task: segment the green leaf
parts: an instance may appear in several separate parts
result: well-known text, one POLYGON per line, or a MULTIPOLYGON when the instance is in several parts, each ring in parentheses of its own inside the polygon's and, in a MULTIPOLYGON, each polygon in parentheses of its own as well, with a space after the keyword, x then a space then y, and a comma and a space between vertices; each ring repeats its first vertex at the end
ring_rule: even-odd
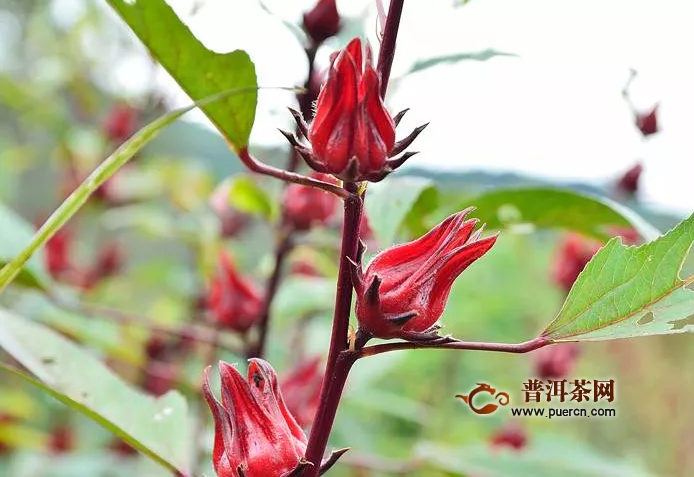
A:
POLYGON ((638 247, 625 247, 618 238, 613 239, 597 253, 584 269, 575 283, 558 315, 542 334, 553 341, 569 341, 600 340, 694 331, 694 327, 689 318, 694 317, 694 292, 685 287, 694 282, 694 276, 682 281, 679 274, 694 241, 694 214, 668 233, 656 240, 638 247))
POLYGON ((260 187, 252 178, 245 174, 240 174, 223 183, 220 187, 228 187, 228 194, 229 204, 233 207, 243 212, 261 217, 267 220, 271 220, 277 215, 277 209, 274 202, 270 197, 267 192, 260 187))
MULTIPOLYGON (((22 251, 31 241, 35 231, 31 225, 9 208, 0 203, 0 268, 3 267, 22 251)), ((19 283, 26 286, 45 289, 51 281, 50 277, 44 265, 43 251, 38 249, 36 254, 30 258, 17 278, 19 283)))
POLYGON ((139 392, 121 380, 107 367, 84 350, 43 325, 19 317, 6 310, 0 308, 0 346, 38 378, 38 380, 10 366, 0 365, 2 369, 22 378, 47 392, 70 407, 84 414, 115 433, 129 444, 166 466, 187 475, 189 471, 191 438, 186 401, 178 392, 170 392, 158 399, 139 392))
POLYGON ((477 206, 474 215, 493 229, 514 228, 521 230, 534 227, 547 228, 562 228, 576 231, 603 241, 615 236, 616 229, 633 227, 645 240, 651 240, 659 236, 659 232, 638 216, 624 207, 603 198, 589 196, 566 190, 540 187, 541 188, 500 189, 485 193, 476 197, 466 200, 466 204, 477 206))
POLYGON ((35 252, 51 238, 86 202, 91 195, 106 181, 111 177, 148 143, 158 135, 160 131, 186 113, 197 107, 201 107, 231 96, 245 94, 246 89, 224 91, 206 98, 191 105, 170 112, 160 117, 140 130, 100 164, 60 206, 34 235, 27 245, 8 263, 0 271, 0 292, 19 274, 35 252))
POLYGON ((421 195, 426 191, 434 188, 433 183, 427 179, 411 177, 393 177, 385 181, 369 185, 365 205, 366 212, 371 228, 382 247, 388 247, 394 243, 396 234, 404 220, 421 195))
POLYGON ((486 49, 478 52, 470 52, 445 55, 417 61, 410 69, 409 73, 417 72, 444 63, 455 63, 468 60, 481 61, 486 61, 492 58, 501 56, 510 57, 517 57, 517 54, 502 52, 492 49, 486 49))
POLYGON ((476 445, 453 448, 435 443, 425 442, 418 447, 418 455, 437 469, 450 472, 454 475, 482 475, 486 477, 512 477, 521 476, 544 477, 647 477, 651 475, 637 463, 605 456, 595 450, 580 443, 560 436, 546 435, 532 438, 529 445, 520 452, 502 449, 493 449, 488 445, 476 445))
POLYGON ((222 101, 207 105, 201 108, 204 112, 236 150, 246 147, 254 121, 257 98, 257 83, 254 65, 245 51, 238 50, 223 54, 208 50, 179 18, 165 0, 106 0, 146 46, 150 52, 194 101, 231 89, 245 89, 244 94, 227 97, 222 101))

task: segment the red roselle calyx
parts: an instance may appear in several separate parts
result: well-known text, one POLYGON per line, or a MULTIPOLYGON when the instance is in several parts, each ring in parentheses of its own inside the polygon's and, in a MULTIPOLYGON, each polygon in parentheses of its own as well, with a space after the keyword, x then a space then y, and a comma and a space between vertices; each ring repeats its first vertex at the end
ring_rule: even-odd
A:
POLYGON ((319 0, 312 10, 304 14, 303 19, 303 27, 305 31, 315 45, 319 44, 338 33, 340 29, 340 17, 337 9, 336 0, 319 0))
POLYGON ((304 458, 307 441, 305 434, 287 408, 280 391, 276 373, 269 363, 261 359, 251 359, 246 380, 233 366, 223 362, 219 362, 222 402, 217 401, 210 388, 209 379, 210 366, 206 369, 203 390, 204 396, 213 414, 215 425, 215 437, 213 453, 214 468, 219 477, 278 477, 291 476, 292 472, 305 465, 304 458))
POLYGON ((437 331, 439 327, 436 323, 443 312, 453 282, 464 270, 488 251, 496 241, 497 235, 480 239, 483 227, 474 232, 478 219, 464 220, 472 207, 447 218, 424 236, 411 242, 399 245, 386 250, 377 255, 363 272, 360 264, 355 264, 352 277, 357 297, 356 311, 360 332, 379 338, 400 338, 410 340, 430 340, 438 337, 437 331))
POLYGON ((318 97, 314 119, 309 128, 298 112, 292 111, 300 132, 311 144, 310 148, 300 144, 295 136, 287 132, 282 132, 311 168, 319 172, 331 174, 345 181, 379 181, 403 164, 415 152, 408 152, 395 159, 390 159, 404 151, 423 130, 426 124, 415 129, 410 135, 398 142, 395 141, 395 128, 406 111, 401 112, 394 119, 387 111, 380 95, 380 78, 373 66, 372 53, 368 44, 363 52, 361 40, 357 37, 343 50, 334 55, 327 80, 318 97))
POLYGON ((137 127, 138 117, 138 111, 130 105, 123 103, 115 105, 108 113, 103 124, 103 133, 109 140, 119 144, 125 142, 135 131, 137 127))
POLYGON ((526 447, 528 439, 527 431, 518 425, 511 424, 497 431, 493 436, 490 443, 492 448, 496 449, 501 448, 508 448, 516 451, 520 451, 526 447))
POLYGON ((586 238, 578 234, 572 233, 566 236, 562 243, 555 259, 552 274, 555 282, 568 293, 582 271, 595 254, 600 248, 600 243, 586 238))
POLYGON ((571 375, 580 355, 580 346, 576 343, 561 343, 563 344, 552 345, 538 350, 533 354, 534 376, 542 380, 558 380, 566 378, 571 375))
POLYGON ((633 196, 638 192, 639 184, 639 180, 643 170, 643 164, 637 163, 620 177, 616 184, 616 187, 619 192, 628 196, 633 196))
MULTIPOLYGON (((296 184, 291 184, 286 189, 284 195, 284 218, 287 224, 291 226, 294 230, 303 231, 309 230, 313 226, 323 224, 334 215, 338 205, 339 199, 334 195, 318 188, 296 184)), ((320 181, 336 184, 337 182, 330 175, 315 173, 311 176, 320 181)))
POLYGON ((208 305, 215 321, 219 324, 242 333, 247 331, 257 320, 262 312, 263 304, 262 293, 255 284, 242 276, 235 267, 230 257, 222 251, 219 257, 219 268, 217 274, 211 282, 208 300, 208 305))
POLYGON ((659 131, 657 115, 658 105, 655 105, 651 111, 643 113, 636 113, 635 123, 641 132, 643 136, 647 137, 656 133, 659 131))

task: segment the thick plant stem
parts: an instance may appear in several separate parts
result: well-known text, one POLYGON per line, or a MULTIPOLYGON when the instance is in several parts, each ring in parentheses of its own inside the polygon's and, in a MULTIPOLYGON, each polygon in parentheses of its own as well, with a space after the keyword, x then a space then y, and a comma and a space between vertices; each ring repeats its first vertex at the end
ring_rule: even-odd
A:
POLYGON ((354 183, 345 183, 344 188, 351 194, 344 202, 344 214, 340 260, 335 307, 330 346, 323 383, 319 400, 319 405, 309 438, 306 454, 306 459, 314 465, 304 471, 304 477, 317 477, 322 459, 337 411, 342 392, 350 369, 356 358, 349 356, 345 356, 341 353, 348 349, 349 320, 353 290, 350 271, 351 261, 356 260, 359 238, 359 227, 363 206, 362 198, 357 194, 358 185, 354 183))
POLYGON ((378 59, 377 70, 379 72, 381 80, 381 98, 385 97, 389 81, 392 64, 394 57, 399 26, 404 4, 404 0, 391 0, 389 8, 378 59))
POLYGON ((275 259, 274 268, 266 286, 263 309, 261 316, 258 322, 258 338, 256 342, 250 345, 247 351, 247 358, 263 357, 266 344, 272 305, 275 296, 278 289, 285 260, 292 248, 292 239, 290 230, 284 230, 280 227, 280 235, 275 252, 275 259))

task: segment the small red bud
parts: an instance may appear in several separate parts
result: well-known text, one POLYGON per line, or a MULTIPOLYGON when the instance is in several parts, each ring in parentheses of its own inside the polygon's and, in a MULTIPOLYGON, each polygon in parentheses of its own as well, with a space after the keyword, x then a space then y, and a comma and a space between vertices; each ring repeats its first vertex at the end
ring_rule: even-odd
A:
POLYGON ((75 444, 75 440, 74 431, 68 425, 60 425, 53 430, 48 443, 49 451, 55 454, 60 454, 68 452, 74 448, 75 444))
MULTIPOLYGON (((290 224, 294 230, 300 231, 304 231, 308 230, 314 226, 325 224, 334 214, 338 206, 339 200, 335 195, 320 189, 313 187, 296 184, 290 184, 286 189, 284 195, 284 215, 286 223, 290 224)), ((313 173, 312 177, 319 180, 334 184, 338 182, 333 178, 326 174, 313 173)))
POLYGON ((303 28, 316 46, 339 32, 341 20, 337 9, 336 0, 319 0, 312 10, 304 14, 303 19, 303 28))
POLYGON ((363 273, 359 264, 353 269, 353 281, 357 295, 356 314, 361 330, 377 338, 431 339, 437 328, 436 322, 443 312, 451 288, 456 278, 475 261, 489 251, 497 239, 497 235, 481 239, 482 228, 473 231, 478 223, 476 219, 464 220, 470 208, 449 217, 425 235, 413 241, 390 248, 377 255, 363 273))
POLYGON ((616 187, 619 192, 628 196, 632 196, 637 193, 639 186, 639 180, 643 171, 643 167, 640 163, 635 165, 623 174, 616 183, 616 187))
POLYGON ((570 376, 575 366, 580 355, 580 349, 577 343, 561 343, 563 344, 552 345, 538 350, 533 354, 534 370, 534 376, 542 380, 560 380, 570 376))
POLYGON ((124 103, 121 103, 114 106, 108 113, 103 125, 103 133, 109 140, 119 144, 124 142, 134 133, 137 126, 138 116, 138 111, 134 108, 124 103))
POLYGON ((217 274, 211 281, 208 299, 208 304, 213 317, 218 324, 242 333, 247 331, 257 320, 262 312, 263 304, 262 294, 255 284, 240 275, 227 253, 221 252, 219 258, 219 269, 217 274))
POLYGON ((221 382, 222 402, 218 401, 210 389, 209 378, 210 366, 205 371, 203 393, 213 415, 215 424, 215 438, 213 452, 214 469, 219 477, 260 477, 281 476, 295 470, 305 455, 307 441, 306 436, 288 409, 282 396, 275 371, 266 361, 256 358, 251 359, 246 380, 233 366, 223 362, 219 363, 221 382))
POLYGON ((146 364, 145 371, 144 382, 142 386, 148 393, 158 397, 164 395, 174 387, 178 378, 178 371, 176 365, 169 363, 151 361, 146 364))
POLYGON ((651 111, 643 113, 636 113, 635 123, 645 138, 646 137, 654 134, 659 131, 657 115, 658 105, 655 105, 651 111))
POLYGON ((516 451, 520 451, 526 447, 528 440, 527 432, 521 427, 517 425, 510 425, 501 429, 495 433, 491 440, 491 445, 493 449, 504 448, 508 448, 516 451))
POLYGON ((301 275, 309 277, 320 277, 324 275, 315 267, 313 263, 305 259, 303 259, 292 263, 291 269, 290 271, 292 274, 301 275))
POLYGON ((209 204, 221 222, 221 236, 224 238, 230 238, 237 235, 249 225, 250 221, 250 217, 246 214, 232 207, 229 202, 229 184, 226 183, 216 189, 209 199, 209 204))
POLYGON ((283 393, 287 406, 298 423, 303 427, 307 427, 311 425, 318 407, 320 392, 323 380, 320 356, 315 358, 301 362, 293 371, 282 380, 282 385, 283 393))
POLYGON ((70 249, 73 239, 72 235, 67 228, 63 227, 56 232, 46 243, 45 248, 45 256, 46 266, 52 277, 57 279, 72 269, 72 264, 70 258, 70 249))
POLYGON ((125 458, 131 457, 137 455, 138 451, 134 448, 121 439, 115 438, 109 446, 110 450, 120 457, 125 458))
POLYGON ((555 282, 563 288, 568 293, 582 271, 593 256, 600 249, 600 243, 585 238, 579 234, 571 233, 566 236, 562 243, 554 261, 552 274, 555 282))

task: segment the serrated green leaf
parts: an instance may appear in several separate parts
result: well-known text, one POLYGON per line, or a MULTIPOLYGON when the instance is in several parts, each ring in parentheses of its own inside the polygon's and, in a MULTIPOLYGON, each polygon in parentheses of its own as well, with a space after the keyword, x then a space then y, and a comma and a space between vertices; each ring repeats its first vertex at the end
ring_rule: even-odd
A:
POLYGON ((252 178, 245 174, 241 174, 231 178, 228 183, 222 185, 222 187, 228 187, 228 194, 229 204, 233 207, 243 212, 261 217, 267 220, 272 220, 275 216, 277 212, 274 201, 269 196, 252 178))
POLYGON ((189 474, 191 437, 186 401, 178 392, 170 392, 158 399, 141 393, 120 379, 107 367, 81 348, 43 325, 22 318, 0 308, 0 346, 38 378, 38 380, 11 366, 0 365, 0 369, 10 372, 44 390, 70 407, 84 414, 115 433, 129 444, 171 469, 179 471, 185 475, 189 474))
POLYGON ((418 61, 413 65, 409 71, 409 73, 417 72, 440 64, 451 63, 455 63, 468 60, 479 61, 486 61, 492 58, 501 56, 510 57, 516 57, 516 54, 503 52, 492 49, 487 49, 481 51, 460 53, 440 56, 418 61))
MULTIPOLYGON (((27 222, 13 211, 0 202, 0 268, 2 268, 16 256, 30 243, 35 231, 32 225, 27 222)), ((44 265, 43 250, 38 250, 36 254, 32 257, 28 261, 17 278, 19 284, 27 286, 45 289, 51 281, 50 277, 44 265)))
POLYGON ((406 217, 421 195, 426 191, 434 188, 433 182, 427 179, 411 177, 393 177, 385 181, 369 185, 365 203, 365 208, 370 226, 382 247, 388 247, 393 244, 398 230, 406 217))
POLYGON ((577 279, 558 315, 542 334, 553 341, 569 341, 600 340, 694 331, 694 325, 686 321, 694 315, 694 292, 685 287, 694 282, 694 276, 682 281, 678 275, 694 242, 694 214, 672 230, 656 240, 638 247, 623 246, 620 239, 614 238, 594 256, 577 279))
POLYGON ((231 89, 246 89, 243 95, 231 96, 213 104, 209 104, 201 108, 234 148, 239 149, 247 146, 254 120, 257 101, 257 83, 254 65, 245 51, 238 50, 222 54, 208 50, 179 18, 165 0, 140 0, 136 1, 118 0, 106 0, 147 47, 151 53, 194 101, 231 89))
POLYGON ((529 227, 550 228, 560 228, 576 231, 603 241, 613 237, 619 228, 633 228, 646 240, 651 240, 659 236, 659 232, 636 214, 621 206, 605 199, 581 194, 567 190, 542 187, 538 188, 506 189, 494 190, 465 201, 477 208, 474 215, 493 229, 525 229, 529 227))

